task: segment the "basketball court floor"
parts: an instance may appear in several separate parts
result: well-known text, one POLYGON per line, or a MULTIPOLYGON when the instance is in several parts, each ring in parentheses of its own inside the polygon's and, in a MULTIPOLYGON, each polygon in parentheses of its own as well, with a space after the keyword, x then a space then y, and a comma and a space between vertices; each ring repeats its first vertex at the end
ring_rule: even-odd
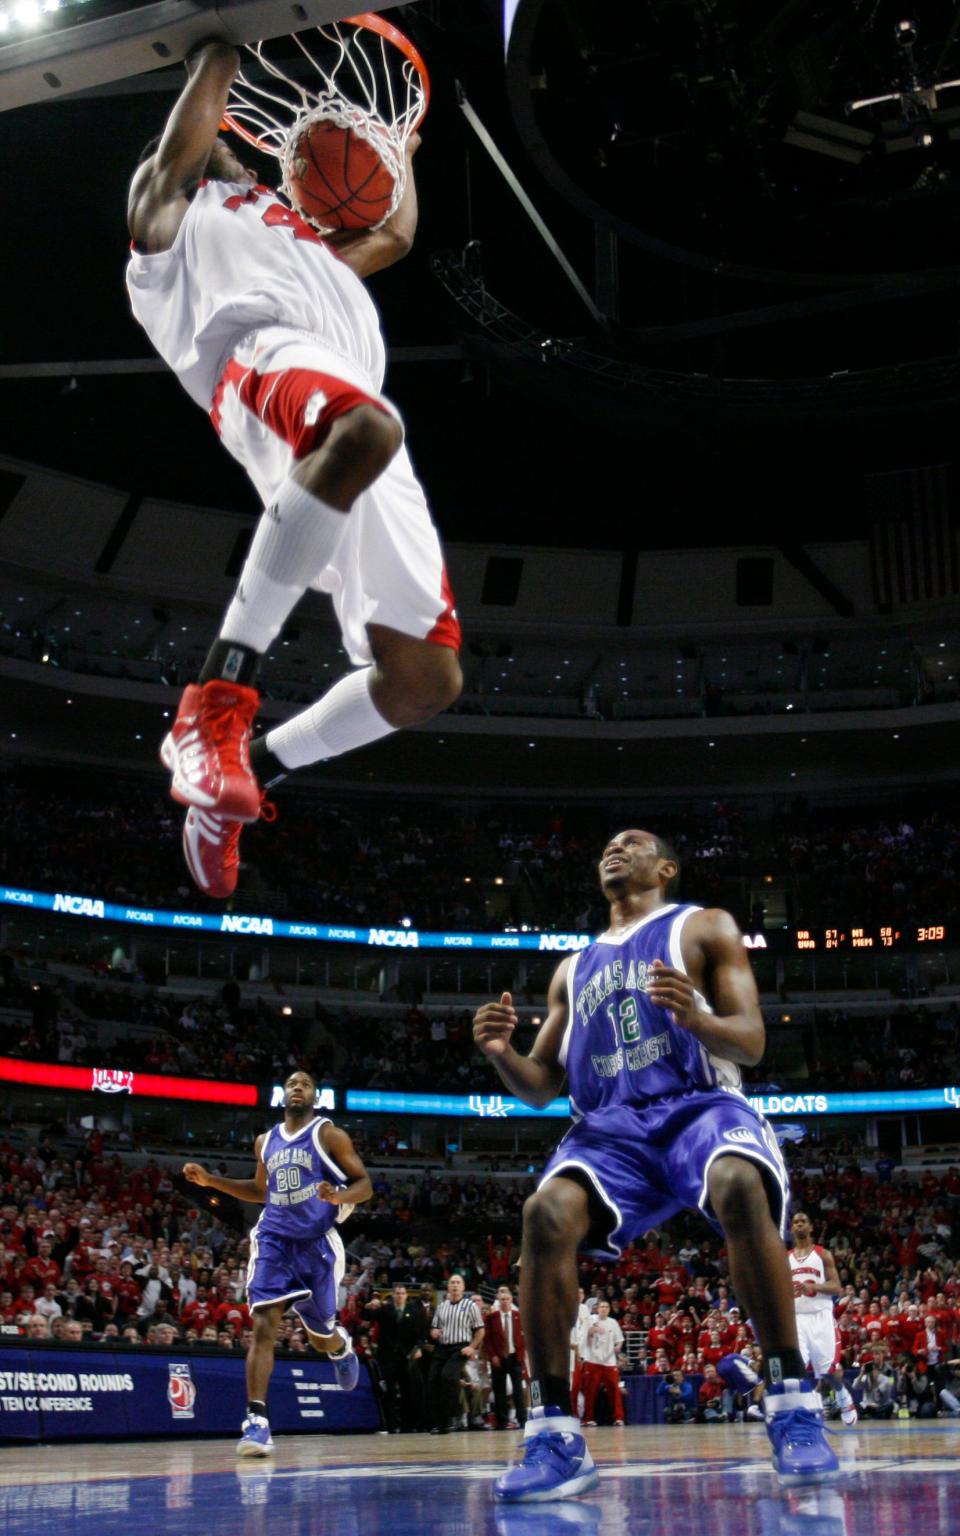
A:
POLYGON ((517 1442, 513 1435, 475 1432, 438 1439, 424 1436, 286 1437, 278 1440, 274 1462, 238 1462, 232 1442, 61 1445, 0 1449, 0 1529, 8 1536, 148 1536, 168 1531, 217 1536, 381 1536, 560 1536, 569 1531, 605 1536, 915 1536, 960 1536, 960 1421, 862 1425, 835 1438, 842 1474, 822 1488, 780 1490, 772 1471, 763 1426, 598 1429, 587 1432, 601 1475, 601 1485, 588 1497, 539 1505, 499 1506, 492 1498, 492 1480, 517 1442))

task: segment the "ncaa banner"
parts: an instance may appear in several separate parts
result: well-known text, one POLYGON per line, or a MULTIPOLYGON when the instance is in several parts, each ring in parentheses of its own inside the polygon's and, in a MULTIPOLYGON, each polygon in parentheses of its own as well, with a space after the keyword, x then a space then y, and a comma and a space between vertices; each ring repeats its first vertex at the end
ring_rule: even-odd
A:
MULTIPOLYGON (((0 1341, 0 1441, 43 1441, 155 1437, 178 1438, 199 1435, 238 1435, 246 1404, 244 1357, 188 1351, 177 1352, 135 1347, 126 1352, 92 1349, 43 1349, 0 1341)), ((283 1433, 372 1433, 381 1427, 379 1404, 368 1370, 362 1368, 356 1390, 344 1394, 337 1385, 333 1366, 314 1355, 277 1359, 270 1385, 269 1408, 272 1430, 283 1433)))

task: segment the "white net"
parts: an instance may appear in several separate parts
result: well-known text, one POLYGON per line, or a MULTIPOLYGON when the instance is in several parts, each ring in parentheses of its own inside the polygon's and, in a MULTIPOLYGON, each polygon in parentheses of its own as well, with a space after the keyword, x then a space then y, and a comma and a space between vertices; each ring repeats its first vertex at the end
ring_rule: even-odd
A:
MULTIPOLYGON (((238 74, 228 101, 226 121, 244 140, 280 160, 283 193, 291 197, 291 180, 303 135, 319 120, 349 130, 371 145, 394 180, 389 207, 373 228, 378 228, 396 212, 406 187, 406 143, 426 112, 430 83, 422 59, 405 37, 375 14, 315 27, 283 39, 245 45, 254 63, 238 74)), ((322 234, 334 231, 319 218, 303 213, 322 234)))

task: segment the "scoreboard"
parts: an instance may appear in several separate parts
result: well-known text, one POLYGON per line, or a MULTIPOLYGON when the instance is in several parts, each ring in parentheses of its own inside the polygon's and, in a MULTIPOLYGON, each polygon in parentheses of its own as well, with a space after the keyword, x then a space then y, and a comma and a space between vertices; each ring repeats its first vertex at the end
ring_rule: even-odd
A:
POLYGON ((906 923, 843 927, 810 927, 793 930, 792 950, 813 952, 836 951, 851 952, 869 950, 909 949, 930 944, 942 945, 948 942, 950 935, 949 927, 942 923, 923 924, 906 923))

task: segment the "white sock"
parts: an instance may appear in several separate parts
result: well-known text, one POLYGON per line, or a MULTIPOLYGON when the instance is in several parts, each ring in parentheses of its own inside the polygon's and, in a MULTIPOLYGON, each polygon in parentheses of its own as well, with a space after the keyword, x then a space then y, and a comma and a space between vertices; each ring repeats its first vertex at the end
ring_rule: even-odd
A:
POLYGON ((849 1391, 845 1385, 837 1388, 836 1394, 837 1402, 841 1410, 845 1410, 852 1406, 853 1400, 849 1391))
POLYGON ((533 1437, 541 1432, 562 1433, 580 1433, 581 1427, 580 1420, 572 1415, 554 1415, 548 1418, 539 1414, 533 1409, 527 1419, 524 1429, 524 1439, 533 1437))
POLYGON ((273 503, 261 515, 233 600, 228 608, 219 638, 244 645, 262 654, 269 649, 290 612, 333 555, 347 526, 347 514, 340 512, 314 497, 293 479, 288 479, 280 488, 273 503))
POLYGON ((366 666, 341 679, 314 705, 267 733, 266 745, 284 766, 292 770, 339 755, 391 734, 395 728, 379 713, 370 696, 368 684, 371 668, 366 666))
POLYGON ((823 1405, 818 1393, 809 1384, 808 1379, 801 1380, 787 1378, 783 1383, 783 1392, 768 1391, 764 1394, 763 1407, 768 1418, 776 1413, 790 1411, 800 1408, 819 1411, 823 1405))

